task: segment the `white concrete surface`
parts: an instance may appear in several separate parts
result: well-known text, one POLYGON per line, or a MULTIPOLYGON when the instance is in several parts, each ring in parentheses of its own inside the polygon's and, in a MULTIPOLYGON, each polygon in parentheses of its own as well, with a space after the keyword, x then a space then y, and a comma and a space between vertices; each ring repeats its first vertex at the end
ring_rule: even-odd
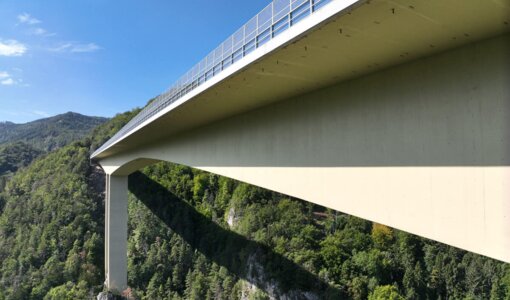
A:
POLYGON ((100 160, 107 173, 126 175, 146 164, 159 160, 170 161, 196 167, 280 192, 494 258, 510 263, 510 84, 510 34, 478 42, 299 96, 198 128, 164 140, 100 160))
POLYGON ((336 0, 251 53, 209 81, 200 86, 139 126, 106 150, 95 154, 94 159, 101 159, 163 139, 168 139, 179 133, 280 101, 315 91, 343 81, 349 80, 450 49, 510 32, 510 0, 374 0, 370 1, 336 0))
POLYGON ((95 156, 107 174, 106 227, 106 286, 121 291, 127 286, 127 175, 156 161, 169 161, 191 166, 250 183, 510 263, 510 67, 510 0, 384 0, 362 1, 339 1, 253 52, 228 70, 192 92, 137 128, 123 139, 95 156))
POLYGON ((122 176, 106 175, 105 228, 105 269, 106 279, 105 284, 109 290, 121 292, 127 288, 127 224, 128 218, 127 203, 128 185, 127 176, 122 176))

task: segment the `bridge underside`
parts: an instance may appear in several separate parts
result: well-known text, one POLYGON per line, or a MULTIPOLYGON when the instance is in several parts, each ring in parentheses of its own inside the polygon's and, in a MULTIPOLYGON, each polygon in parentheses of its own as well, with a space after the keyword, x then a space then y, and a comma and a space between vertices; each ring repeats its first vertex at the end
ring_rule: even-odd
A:
MULTIPOLYGON (((118 178, 115 185, 125 190, 124 177, 143 166, 159 161, 171 161, 212 172, 283 193, 350 214, 510 263, 510 84, 510 34, 500 36, 468 45, 298 96, 178 134, 172 137, 99 160, 110 178, 118 178)), ((125 244, 110 243, 107 250, 125 254, 125 244)), ((109 219, 125 221, 125 215, 109 210, 109 219)), ((121 189, 111 199, 128 192, 121 189)), ((114 269, 113 263, 107 263, 107 268, 114 269)))

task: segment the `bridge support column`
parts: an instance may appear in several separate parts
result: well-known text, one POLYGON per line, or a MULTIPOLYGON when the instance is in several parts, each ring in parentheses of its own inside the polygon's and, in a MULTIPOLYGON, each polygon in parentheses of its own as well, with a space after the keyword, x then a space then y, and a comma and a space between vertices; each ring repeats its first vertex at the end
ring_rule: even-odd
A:
POLYGON ((127 198, 128 184, 128 180, 127 176, 115 176, 107 174, 106 179, 105 223, 105 273, 106 277, 105 284, 108 290, 120 292, 124 291, 127 287, 127 228, 128 214, 127 209, 128 203, 127 198))

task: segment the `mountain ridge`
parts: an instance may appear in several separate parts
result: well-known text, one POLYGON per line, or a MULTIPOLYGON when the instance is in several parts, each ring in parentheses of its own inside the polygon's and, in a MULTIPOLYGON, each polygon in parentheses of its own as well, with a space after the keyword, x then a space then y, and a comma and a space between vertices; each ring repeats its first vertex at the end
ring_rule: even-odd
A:
POLYGON ((18 142, 22 142, 30 145, 37 149, 47 152, 51 151, 68 144, 85 136, 94 128, 109 120, 108 118, 83 115, 75 112, 66 112, 68 113, 59 114, 51 117, 39 119, 34 121, 19 124, 8 121, 0 122, 0 145, 18 142))

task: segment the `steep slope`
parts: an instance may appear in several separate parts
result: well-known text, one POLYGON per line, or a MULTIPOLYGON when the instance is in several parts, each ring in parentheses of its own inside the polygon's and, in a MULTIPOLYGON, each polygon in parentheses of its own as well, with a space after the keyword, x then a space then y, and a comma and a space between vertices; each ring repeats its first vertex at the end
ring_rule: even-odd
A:
MULTIPOLYGON (((130 297, 139 299, 388 299, 510 299, 510 266, 490 259, 327 209, 227 178, 171 163, 158 163, 130 176, 128 262, 130 297)), ((104 246, 104 175, 98 167, 89 163, 89 153, 103 143, 134 115, 136 111, 116 117, 95 129, 88 137, 50 153, 17 172, 0 196, 0 299, 93 299, 102 288, 104 246)))
POLYGON ((20 168, 28 166, 34 159, 43 153, 41 150, 35 148, 28 144, 21 142, 15 142, 15 143, 4 145, 6 146, 0 146, 0 176, 9 173, 14 173, 20 168))
POLYGON ((220 176, 169 163, 158 163, 130 176, 128 261, 129 284, 132 288, 131 293, 138 299, 368 299, 481 299, 510 299, 510 265, 452 247, 314 205, 309 203, 220 176))
POLYGON ((92 129, 105 122, 107 118, 85 116, 77 113, 69 112, 67 113, 23 124, 16 124, 9 122, 4 122, 0 123, 0 144, 16 142, 23 142, 43 151, 50 151, 86 136, 92 129))
POLYGON ((16 142, 12 144, 8 144, 4 146, 0 146, 0 192, 2 191, 8 178, 19 169, 27 166, 37 157, 41 155, 43 151, 34 148, 30 145, 26 144, 22 142, 16 142))
POLYGON ((117 117, 93 131, 91 136, 59 149, 36 161, 29 166, 17 172, 8 183, 4 193, 0 195, 0 285, 0 299, 84 299, 91 298, 101 289, 104 278, 103 269, 103 242, 104 206, 103 201, 104 177, 98 168, 89 164, 90 146, 100 144, 108 139, 110 133, 119 129, 131 118, 133 113, 126 113, 117 117), (63 289, 68 294, 63 298, 59 294, 63 289))

